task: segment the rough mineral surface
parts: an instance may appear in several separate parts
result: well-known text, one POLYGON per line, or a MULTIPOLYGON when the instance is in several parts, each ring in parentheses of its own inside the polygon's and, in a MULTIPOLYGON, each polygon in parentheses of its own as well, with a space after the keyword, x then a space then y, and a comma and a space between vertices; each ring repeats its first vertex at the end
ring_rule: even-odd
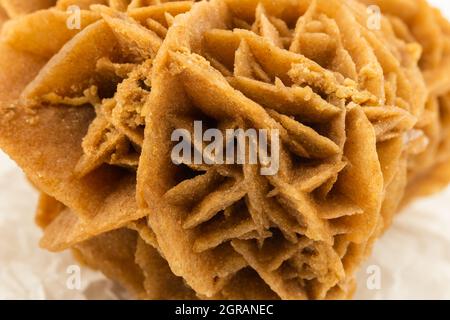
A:
MULTIPOLYGON (((72 249, 78 260, 105 273, 142 299, 337 299, 352 298, 355 272, 370 252, 373 244, 389 225, 401 204, 449 182, 436 172, 449 169, 450 148, 450 24, 423 0, 213 0, 209 1, 95 0, 23 1, 0 1, 0 145, 23 169, 32 183, 42 192, 35 219, 45 232, 40 245, 51 251, 72 249), (217 129, 225 136, 228 129, 258 130, 279 135, 278 169, 274 175, 262 175, 267 163, 218 161, 213 155, 208 162, 172 161, 173 131, 181 129, 194 138, 196 122, 202 121, 203 130, 217 129)), ((204 142, 191 139, 193 154, 207 149, 204 142)), ((220 152, 225 153, 229 141, 223 141, 220 152)), ((244 149, 245 160, 250 158, 251 149, 244 149)), ((278 142, 269 138, 269 147, 278 142)))

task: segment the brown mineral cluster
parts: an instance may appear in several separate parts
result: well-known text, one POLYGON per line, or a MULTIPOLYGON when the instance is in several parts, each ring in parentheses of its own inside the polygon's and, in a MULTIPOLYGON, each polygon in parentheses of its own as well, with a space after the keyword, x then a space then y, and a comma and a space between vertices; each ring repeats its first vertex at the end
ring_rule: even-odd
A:
POLYGON ((450 24, 424 0, 216 0, 204 1, 116 0, 0 1, 0 147, 14 159, 41 194, 35 219, 44 232, 40 246, 51 251, 71 250, 80 262, 101 271, 141 299, 345 299, 353 297, 355 273, 402 205, 417 196, 435 191, 450 181, 450 24), (268 174, 268 161, 251 162, 253 137, 228 136, 229 132, 268 132, 269 155, 257 147, 255 158, 276 161, 276 171, 268 174), (186 156, 174 161, 175 132, 182 132, 192 156, 202 155, 193 162, 186 156), (197 124, 201 122, 203 131, 217 134, 213 153, 210 139, 198 140, 197 124))

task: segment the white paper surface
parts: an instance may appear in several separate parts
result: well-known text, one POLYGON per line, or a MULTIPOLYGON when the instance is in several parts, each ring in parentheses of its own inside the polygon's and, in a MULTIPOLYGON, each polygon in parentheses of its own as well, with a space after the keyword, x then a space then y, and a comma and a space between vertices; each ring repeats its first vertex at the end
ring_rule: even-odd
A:
MULTIPOLYGON (((81 289, 73 288, 71 280, 73 267, 77 268, 77 264, 68 252, 60 254, 49 253, 37 248, 41 232, 34 224, 34 214, 37 198, 37 194, 28 183, 21 172, 9 158, 0 151, 0 299, 118 299, 120 290, 100 273, 81 267, 80 279, 81 289)), ((450 299, 450 188, 439 194, 416 202, 397 217, 393 225, 381 240, 377 242, 371 258, 360 270, 356 299, 450 299)), ((449 16, 450 10, 450 2, 442 0, 431 0, 449 16)))

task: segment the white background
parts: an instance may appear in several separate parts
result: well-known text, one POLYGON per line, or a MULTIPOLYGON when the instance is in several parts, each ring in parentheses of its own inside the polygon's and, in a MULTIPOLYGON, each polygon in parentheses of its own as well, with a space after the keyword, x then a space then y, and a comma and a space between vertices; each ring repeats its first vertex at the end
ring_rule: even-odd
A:
MULTIPOLYGON (((359 284, 356 299, 450 299, 450 188, 439 194, 416 202, 397 217, 393 226, 376 245, 372 256, 359 273, 359 284), (380 288, 369 290, 366 284, 370 277, 372 270, 380 270, 380 288)), ((38 248, 38 241, 42 232, 33 224, 33 216, 38 195, 26 181, 22 173, 9 158, 0 151, 0 299, 117 299, 117 288, 99 273, 86 269, 82 269, 82 290, 68 290, 66 284, 68 279, 67 268, 75 263, 69 253, 56 254, 48 253, 38 248)), ((430 0, 437 6, 441 7, 444 13, 450 16, 450 3, 446 0, 430 0)))

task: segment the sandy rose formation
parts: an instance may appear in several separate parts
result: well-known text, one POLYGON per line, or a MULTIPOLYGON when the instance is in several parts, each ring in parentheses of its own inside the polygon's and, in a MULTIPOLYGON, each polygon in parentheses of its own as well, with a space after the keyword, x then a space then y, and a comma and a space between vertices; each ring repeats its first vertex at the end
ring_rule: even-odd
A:
POLYGON ((396 213, 413 198, 437 191, 450 180, 450 23, 424 0, 241 0, 177 1, 151 0, 0 0, 0 147, 14 159, 41 194, 35 218, 44 233, 40 245, 50 251, 72 250, 78 261, 99 270, 128 289, 138 299, 350 299, 355 289, 355 273, 370 253, 375 242, 390 225, 396 213), (177 132, 189 157, 177 157, 177 132), (275 172, 262 174, 276 159, 275 172), (228 132, 255 133, 231 136, 228 132), (203 129, 198 139, 197 124, 203 129))

